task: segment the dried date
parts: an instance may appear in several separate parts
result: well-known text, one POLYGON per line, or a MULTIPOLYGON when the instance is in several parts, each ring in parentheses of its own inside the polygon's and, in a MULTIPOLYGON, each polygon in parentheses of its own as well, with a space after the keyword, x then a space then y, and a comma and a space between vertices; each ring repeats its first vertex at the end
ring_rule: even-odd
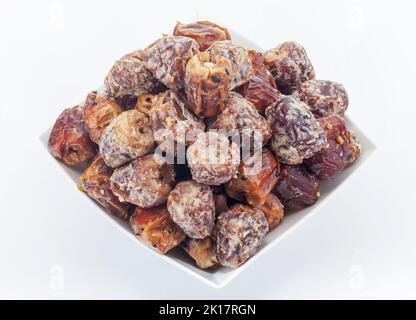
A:
POLYGON ((153 150, 154 146, 153 132, 151 126, 150 119, 145 115, 135 110, 129 110, 122 113, 112 120, 110 124, 105 129, 102 135, 99 143, 100 151, 106 163, 111 167, 115 168, 127 163, 134 159, 147 154, 153 150))
POLYGON ((318 179, 314 175, 309 173, 303 165, 298 165, 294 166, 281 164, 280 177, 273 191, 273 192, 284 205, 285 210, 292 211, 296 211, 312 205, 320 198, 320 184, 318 179))
POLYGON ((151 121, 154 139, 161 150, 167 152, 177 150, 173 148, 178 148, 178 144, 186 145, 187 146, 192 143, 196 136, 205 131, 205 125, 203 121, 195 117, 188 109, 184 101, 184 97, 178 92, 170 90, 160 94, 154 98, 150 114, 151 121))
POLYGON ((193 144, 191 144, 187 151, 187 161, 192 173, 193 180, 208 185, 220 185, 230 180, 237 172, 240 161, 240 154, 238 146, 231 141, 231 144, 226 136, 213 132, 206 132, 199 135, 193 144))
POLYGON ((210 235, 214 226, 215 214, 215 205, 212 192, 209 186, 203 185, 191 180, 179 182, 171 192, 170 192, 167 203, 167 207, 172 219, 185 233, 188 237, 196 239, 202 239, 210 235))
POLYGON ((130 225, 135 235, 151 246, 160 253, 164 254, 179 245, 186 237, 182 230, 177 226, 174 223, 171 219, 168 211, 164 205, 159 207, 150 209, 136 208, 135 212, 130 219, 130 225))
POLYGON ((277 89, 274 78, 264 63, 264 57, 262 53, 250 49, 248 53, 253 66, 253 73, 250 77, 247 83, 237 88, 237 92, 239 93, 248 100, 253 103, 259 113, 264 117, 266 108, 276 103, 281 94, 277 89))
POLYGON ((96 145, 91 141, 83 118, 81 106, 77 106, 63 110, 58 118, 51 132, 48 143, 48 148, 51 154, 65 163, 69 165, 76 165, 93 158, 96 153, 97 149, 96 145))
MULTIPOLYGON (((223 112, 217 116, 215 120, 209 125, 209 129, 221 130, 227 134, 234 137, 236 134, 240 143, 248 142, 253 143, 252 138, 255 137, 255 141, 262 145, 266 144, 270 139, 272 135, 271 129, 266 119, 259 114, 253 104, 239 94, 231 91, 228 98, 223 112)), ((247 147, 245 144, 243 147, 247 147)))
POLYGON ((250 257, 254 255, 261 243, 268 230, 268 223, 263 212, 258 209, 247 205, 238 204, 233 206, 230 210, 220 214, 215 225, 214 238, 217 249, 217 256, 221 265, 234 268, 238 267, 246 262, 250 257))
POLYGON ((85 103, 83 107, 83 117, 89 133, 90 139, 94 142, 98 144, 102 134, 105 129, 110 123, 113 119, 123 112, 123 110, 117 102, 112 99, 98 94, 94 92, 90 92, 87 97, 85 103))
POLYGON ((169 88, 178 89, 182 89, 185 85, 185 72, 186 64, 191 57, 199 52, 199 46, 197 42, 191 38, 180 36, 164 36, 156 41, 147 48, 148 58, 146 65, 148 69, 153 75, 156 78, 169 88))
POLYGON ((230 90, 231 75, 232 69, 231 64, 229 60, 219 55, 215 55, 208 52, 202 52, 193 56, 187 63, 185 78, 187 98, 190 107, 194 114, 202 118, 215 116, 220 113, 223 109, 230 90))
POLYGON ((224 57, 230 61, 232 69, 232 76, 230 88, 231 90, 240 86, 247 82, 253 72, 253 67, 247 51, 246 49, 238 45, 234 44, 228 40, 222 41, 217 41, 212 44, 207 50, 211 55, 219 55, 224 57))
POLYGON ((320 125, 324 130, 328 143, 327 147, 321 150, 312 157, 306 160, 305 163, 310 171, 316 175, 321 180, 332 178, 341 173, 350 161, 350 136, 346 127, 344 119, 340 116, 336 114, 318 119, 320 125))
POLYGON ((267 199, 268 195, 272 190, 278 180, 278 176, 280 167, 271 150, 265 148, 259 157, 255 155, 246 159, 240 164, 237 175, 230 180, 225 186, 226 191, 228 196, 240 201, 245 201, 251 205, 257 207, 262 206, 267 199))
POLYGON ((85 192, 102 206, 110 213, 115 216, 122 219, 128 219, 128 213, 131 207, 129 204, 120 202, 111 190, 110 179, 113 172, 112 168, 107 166, 101 156, 97 155, 91 162, 80 177, 79 184, 81 190, 85 192))
POLYGON ((361 155, 362 146, 358 138, 355 133, 349 130, 348 131, 347 133, 348 137, 348 141, 349 153, 348 164, 351 165, 357 162, 359 159, 361 155))
POLYGON ((199 21, 187 24, 183 24, 179 22, 176 25, 173 34, 175 36, 182 36, 189 37, 193 39, 198 42, 201 51, 204 51, 216 41, 227 40, 231 39, 230 35, 227 29, 216 24, 208 21, 199 21))
POLYGON ((315 77, 315 72, 310 60, 307 55, 305 49, 299 44, 295 42, 285 42, 278 46, 265 52, 264 57, 264 61, 275 78, 277 87, 283 94, 291 94, 302 82, 316 78, 315 77))
POLYGON ((121 201, 131 203, 143 208, 155 207, 165 203, 172 189, 175 179, 175 173, 173 165, 169 164, 163 159, 155 155, 148 155, 135 160, 123 167, 116 169, 111 177, 111 187, 113 192, 121 201))
POLYGON ((148 58, 147 53, 143 50, 138 50, 122 57, 121 59, 117 60, 105 78, 105 83, 106 93, 111 97, 115 98, 122 105, 127 103, 121 101, 126 98, 133 97, 137 99, 137 97, 144 93, 159 91, 161 87, 161 85, 146 68, 146 63, 148 58))
POLYGON ((273 136, 271 142, 271 148, 280 162, 293 165, 300 164, 303 160, 311 157, 320 150, 326 147, 327 143, 325 135, 322 129, 317 121, 306 105, 291 96, 283 96, 274 106, 270 106, 266 111, 266 117, 270 124, 273 131, 273 136))
POLYGON ((217 266, 218 264, 218 260, 216 256, 216 252, 215 245, 210 237, 203 239, 197 239, 187 238, 181 243, 181 247, 194 259, 197 266, 202 269, 205 269, 217 266))
POLYGON ((299 94, 300 100, 306 103, 316 118, 325 117, 334 114, 343 115, 347 109, 349 101, 347 93, 343 85, 336 82, 320 80, 310 80, 302 83, 299 89, 299 94))

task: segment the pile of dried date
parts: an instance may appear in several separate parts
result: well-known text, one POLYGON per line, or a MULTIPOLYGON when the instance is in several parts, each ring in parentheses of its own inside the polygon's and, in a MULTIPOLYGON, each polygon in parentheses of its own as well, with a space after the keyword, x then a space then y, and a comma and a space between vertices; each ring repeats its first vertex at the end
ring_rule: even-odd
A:
POLYGON ((50 135, 49 148, 52 155, 70 166, 89 162, 80 179, 79 187, 110 213, 122 219, 129 219, 134 234, 163 254, 180 245, 201 268, 224 266, 236 268, 253 256, 267 233, 281 223, 284 214, 313 205, 320 197, 320 181, 333 178, 359 159, 361 147, 357 137, 346 127, 343 115, 348 106, 348 96, 343 86, 336 82, 315 80, 315 71, 303 47, 295 42, 285 42, 265 52, 250 50, 233 43, 227 29, 207 21, 186 24, 177 23, 172 36, 164 36, 145 48, 125 55, 114 64, 105 79, 105 91, 89 93, 84 104, 64 110, 57 120, 50 135))

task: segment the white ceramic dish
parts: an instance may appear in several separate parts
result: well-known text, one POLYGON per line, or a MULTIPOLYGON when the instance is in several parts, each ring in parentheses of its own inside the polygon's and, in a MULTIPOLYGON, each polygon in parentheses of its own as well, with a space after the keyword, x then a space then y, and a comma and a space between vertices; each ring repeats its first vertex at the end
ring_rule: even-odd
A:
MULTIPOLYGON (((192 259, 187 256, 181 249, 177 248, 173 250, 166 255, 161 255, 148 246, 143 242, 136 238, 127 222, 116 218, 109 214, 85 194, 80 193, 80 197, 86 204, 86 210, 90 209, 86 202, 88 201, 93 204, 98 214, 100 214, 133 241, 141 247, 154 253, 155 257, 165 261, 179 268, 192 276, 201 280, 212 287, 220 288, 226 285, 239 274, 251 266, 267 252, 271 250, 284 237, 291 232, 297 229, 306 219, 311 217, 319 212, 323 203, 329 199, 331 194, 339 189, 344 181, 354 172, 358 170, 366 161, 375 150, 375 146, 353 122, 346 116, 347 126, 354 131, 360 140, 363 148, 361 158, 358 163, 353 166, 348 168, 339 176, 335 179, 321 184, 321 197, 317 204, 313 206, 292 214, 286 216, 281 225, 267 235, 257 254, 238 269, 220 268, 214 271, 206 271, 198 269, 194 264, 192 259)), ((70 182, 76 184, 83 168, 74 168, 67 166, 56 160, 57 167, 65 171, 69 178, 70 182)), ((259 46, 247 39, 236 33, 231 31, 233 41, 245 47, 259 50, 263 50, 259 46)), ((49 135, 51 128, 41 135, 42 144, 47 148, 49 135)))

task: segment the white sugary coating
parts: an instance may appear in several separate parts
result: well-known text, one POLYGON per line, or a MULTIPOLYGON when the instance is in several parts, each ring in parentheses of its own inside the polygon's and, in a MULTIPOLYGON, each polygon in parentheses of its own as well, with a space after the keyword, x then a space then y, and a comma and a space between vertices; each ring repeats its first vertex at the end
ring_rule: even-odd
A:
POLYGON ((196 118, 188 109, 180 95, 170 90, 169 90, 155 97, 150 113, 151 122, 153 131, 154 139, 157 144, 161 144, 167 141, 189 145, 193 140, 196 137, 205 130, 205 125, 203 121, 196 118))
POLYGON ((114 168, 118 167, 132 160, 149 153, 153 150, 154 146, 153 134, 149 118, 143 114, 135 110, 130 110, 122 113, 115 118, 106 128, 99 142, 100 152, 107 165, 114 168))
POLYGON ((248 53, 247 49, 233 43, 229 40, 225 40, 223 41, 217 41, 212 44, 207 50, 208 53, 221 55, 226 58, 231 62, 232 68, 232 77, 231 84, 230 88, 233 89, 247 82, 253 72, 253 67, 250 59, 248 53))
POLYGON ((130 164, 115 170, 111 178, 111 185, 113 193, 118 196, 121 201, 132 203, 142 208, 151 208, 165 203, 172 188, 175 178, 175 174, 173 166, 167 163, 162 159, 154 155, 149 155, 132 161, 130 164))
POLYGON ((146 68, 147 54, 142 50, 138 50, 124 56, 115 63, 105 78, 106 93, 111 97, 118 98, 131 95, 138 96, 144 93, 153 91, 158 85, 158 81, 153 76, 146 68))
POLYGON ((228 211, 221 213, 218 218, 215 228, 214 234, 214 238, 217 248, 217 256, 221 265, 229 267, 236 268, 245 263, 248 259, 254 255, 268 231, 268 223, 263 212, 253 207, 246 205, 239 204, 234 206, 228 211))
POLYGON ((284 96, 275 106, 271 106, 266 109, 266 116, 273 130, 273 134, 270 146, 279 161, 288 164, 294 165, 302 163, 304 159, 310 158, 316 153, 327 145, 325 135, 322 129, 307 106, 303 103, 291 96, 284 96))
POLYGON ((148 58, 146 66, 153 76, 170 88, 183 88, 185 83, 184 82, 185 70, 187 61, 195 54, 199 52, 199 46, 197 42, 191 38, 180 36, 164 36, 156 41, 147 48, 148 58))
POLYGON ((325 117, 334 114, 343 115, 347 109, 349 101, 347 93, 343 85, 337 82, 321 80, 311 80, 303 82, 298 93, 299 99, 306 103, 313 114, 317 117, 325 117))
POLYGON ((228 132, 234 130, 238 130, 240 135, 243 134, 243 130, 247 129, 255 131, 256 130, 260 133, 263 140, 263 144, 266 144, 271 137, 272 133, 269 125, 265 118, 260 115, 254 105, 249 101, 237 93, 231 92, 228 97, 225 108, 221 114, 217 116, 216 120, 210 125, 210 129, 225 130, 228 132))
POLYGON ((240 160, 240 151, 238 147, 235 143, 230 143, 227 137, 221 134, 214 132, 206 132, 199 135, 192 145, 187 149, 187 156, 188 164, 191 170, 193 179, 198 182, 209 185, 220 185, 229 181, 237 173, 240 160))
POLYGON ((203 185, 190 180, 186 181, 180 182, 169 195, 167 205, 167 207, 172 219, 189 237, 197 239, 202 239, 210 235, 214 226, 215 214, 215 206, 212 192, 209 186, 203 185))

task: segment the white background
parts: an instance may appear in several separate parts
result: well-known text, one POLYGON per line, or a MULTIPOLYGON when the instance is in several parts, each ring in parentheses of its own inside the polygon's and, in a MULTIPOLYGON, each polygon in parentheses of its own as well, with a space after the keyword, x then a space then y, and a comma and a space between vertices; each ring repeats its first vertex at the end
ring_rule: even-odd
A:
POLYGON ((416 141, 416 82, 415 1, 199 1, 111 1, 2 1, 0 5, 0 243, 0 298, 175 298, 179 299, 202 298, 416 298, 416 171, 414 162, 416 141), (163 33, 170 33, 176 21, 190 22, 200 17, 208 18, 236 30, 267 49, 285 40, 296 40, 305 46, 320 78, 341 81, 348 89, 351 101, 348 114, 376 144, 377 150, 370 160, 338 190, 316 215, 223 289, 216 290, 144 252, 95 212, 89 212, 76 189, 47 157, 39 139, 40 134, 53 124, 61 110, 82 100, 88 91, 98 87, 115 59, 132 50, 146 45, 163 33))

